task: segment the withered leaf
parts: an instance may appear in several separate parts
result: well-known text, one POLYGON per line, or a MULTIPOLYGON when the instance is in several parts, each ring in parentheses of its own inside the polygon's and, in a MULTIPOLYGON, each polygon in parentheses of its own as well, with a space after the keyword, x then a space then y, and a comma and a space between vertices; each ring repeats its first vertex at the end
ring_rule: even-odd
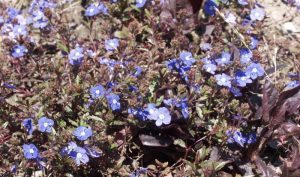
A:
POLYGON ((281 124, 274 132, 275 137, 286 136, 294 136, 300 134, 300 127, 299 127, 294 123, 290 122, 286 122, 286 123, 281 124))
POLYGON ((268 123, 270 119, 270 112, 275 106, 279 96, 279 94, 277 90, 272 83, 268 80, 266 80, 266 81, 263 88, 263 92, 262 107, 263 107, 262 118, 264 123, 268 123))
POLYGON ((285 102, 284 104, 278 107, 276 107, 272 113, 271 117, 272 117, 270 125, 270 127, 274 127, 284 122, 287 109, 287 103, 285 102))
POLYGON ((161 10, 160 19, 160 23, 169 25, 173 26, 173 17, 176 13, 176 0, 165 0, 161 1, 161 10))
POLYGON ((300 92, 300 85, 298 86, 290 89, 286 89, 281 92, 279 96, 277 105, 279 105, 283 104, 283 103, 287 98, 291 97, 297 93, 299 90, 300 92))
POLYGON ((280 124, 284 122, 286 117, 286 114, 290 115, 294 113, 299 109, 300 105, 300 91, 296 92, 296 94, 292 95, 289 98, 285 99, 283 103, 281 103, 282 101, 280 97, 283 99, 290 95, 295 90, 293 89, 292 89, 293 91, 289 91, 289 93, 283 91, 284 95, 283 97, 282 94, 280 94, 278 103, 277 104, 277 105, 272 112, 271 118, 272 117, 271 123, 271 127, 273 127, 280 124))
POLYGON ((300 174, 300 160, 299 145, 298 140, 295 140, 294 138, 294 143, 292 147, 292 152, 291 157, 292 158, 283 160, 284 164, 282 167, 282 172, 283 172, 282 176, 285 177, 298 177, 300 174))
POLYGON ((299 146, 298 148, 299 144, 295 145, 294 145, 292 149, 293 153, 292 162, 290 170, 291 170, 293 171, 298 169, 299 171, 300 165, 300 161, 299 146))
POLYGON ((298 109, 299 111, 300 101, 300 91, 297 91, 299 92, 292 97, 287 99, 286 101, 287 107, 287 111, 288 115, 294 114, 298 109))
POLYGON ((267 166, 265 162, 258 156, 256 156, 255 163, 258 169, 262 172, 262 176, 265 177, 278 177, 278 176, 274 170, 267 166))

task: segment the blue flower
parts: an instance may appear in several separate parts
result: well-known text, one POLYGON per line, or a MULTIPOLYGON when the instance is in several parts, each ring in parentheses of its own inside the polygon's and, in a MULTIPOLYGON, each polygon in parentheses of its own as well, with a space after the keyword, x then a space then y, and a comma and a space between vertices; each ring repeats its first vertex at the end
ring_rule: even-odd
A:
POLYGON ((105 49, 108 51, 112 51, 117 50, 117 49, 119 46, 119 40, 115 38, 113 39, 111 39, 105 40, 105 49))
POLYGON ((225 21, 230 24, 235 25, 236 23, 236 17, 234 16, 235 15, 230 12, 228 12, 225 17, 225 21))
POLYGON ((139 90, 137 86, 131 85, 129 85, 128 88, 130 92, 137 92, 139 90))
POLYGON ((246 69, 246 75, 250 77, 252 78, 250 79, 254 79, 252 80, 256 79, 256 78, 264 75, 264 70, 260 64, 258 63, 251 63, 246 69))
POLYGON ((47 26, 49 21, 48 20, 44 14, 45 13, 40 10, 36 10, 32 12, 33 27, 36 28, 43 28, 47 26))
POLYGON ((108 14, 108 9, 103 3, 99 3, 98 8, 100 11, 102 13, 106 15, 108 14))
POLYGON ((146 174, 148 169, 143 167, 138 167, 140 168, 131 173, 129 177, 140 177, 140 174, 146 174))
POLYGON ((229 76, 223 73, 221 74, 219 74, 215 75, 216 81, 217 79, 217 84, 220 86, 224 86, 231 87, 231 82, 232 78, 229 76))
POLYGON ((202 42, 201 41, 200 46, 201 50, 203 51, 207 51, 211 50, 212 46, 210 43, 202 42))
POLYGON ((94 58, 96 55, 96 53, 92 50, 88 49, 86 52, 89 58, 94 58))
POLYGON ((182 80, 184 80, 187 84, 189 80, 188 77, 187 71, 191 70, 190 69, 190 67, 188 66, 184 66, 180 67, 178 72, 182 80))
MULTIPOLYGON (((188 78, 187 71, 191 70, 190 69, 190 66, 188 66, 184 63, 183 63, 182 59, 172 59, 168 61, 167 60, 166 64, 168 68, 168 69, 177 71, 179 74, 181 78, 182 79, 186 82, 188 82, 188 78)), ((185 58, 185 62, 188 64, 190 64, 189 58, 187 61, 185 58)))
POLYGON ((243 147, 248 144, 251 144, 256 142, 256 134, 252 132, 247 134, 243 133, 238 130, 229 130, 227 131, 226 132, 227 137, 228 135, 227 143, 232 144, 236 143, 237 144, 241 146, 242 147, 243 147))
POLYGON ((6 82, 5 83, 4 81, 3 86, 9 89, 16 89, 17 87, 12 84, 10 84, 6 82))
POLYGON ((34 130, 33 120, 30 118, 26 118, 28 119, 24 119, 22 123, 26 130, 29 135, 33 135, 32 134, 34 130))
POLYGON ((94 4, 90 4, 86 10, 85 11, 85 16, 91 17, 99 14, 100 13, 100 9, 98 9, 98 7, 94 4))
POLYGON ((140 66, 135 66, 135 72, 133 74, 134 77, 136 77, 140 76, 143 70, 142 69, 140 66))
POLYGON ((170 70, 178 70, 178 69, 180 66, 180 60, 175 59, 171 59, 168 61, 166 61, 167 68, 170 70))
POLYGON ((144 6, 147 0, 135 0, 136 4, 134 5, 139 8, 145 7, 144 6))
POLYGON ((256 134, 253 132, 249 133, 246 135, 246 143, 248 144, 252 144, 256 142, 257 141, 256 134))
POLYGON ((90 96, 91 94, 92 99, 96 99, 100 97, 103 97, 104 96, 106 92, 105 88, 101 85, 97 85, 93 87, 91 87, 89 91, 90 91, 90 96))
POLYGON ((184 65, 189 67, 194 63, 197 61, 193 58, 192 53, 186 51, 182 51, 180 54, 179 58, 180 58, 184 65))
POLYGON ((230 89, 229 89, 232 94, 236 97, 238 97, 242 96, 241 90, 239 88, 235 87, 230 87, 230 89))
POLYGON ((246 72, 241 71, 237 71, 236 73, 235 80, 238 86, 243 87, 247 86, 246 85, 246 84, 251 83, 252 83, 252 81, 249 76, 244 73, 246 72))
POLYGON ((9 17, 9 21, 13 20, 16 16, 20 14, 20 11, 19 10, 15 8, 10 7, 7 9, 7 13, 9 17))
POLYGON ((93 129, 82 126, 80 126, 73 131, 73 135, 76 136, 77 139, 83 141, 90 137, 91 135, 92 137, 93 132, 92 134, 92 130, 93 129))
POLYGON ((12 52, 13 53, 11 53, 14 58, 18 58, 22 57, 28 52, 27 48, 23 45, 17 45, 13 47, 12 52))
POLYGON ((128 110, 128 114, 131 114, 139 119, 139 120, 144 121, 146 120, 149 113, 145 110, 144 110, 141 108, 133 109, 135 108, 129 108, 128 110))
POLYGON ((183 116, 185 119, 189 118, 189 115, 188 104, 186 97, 185 99, 183 99, 175 106, 181 109, 181 112, 183 116))
POLYGON ((203 69, 207 72, 213 74, 215 74, 216 69, 217 71, 217 66, 214 64, 211 63, 203 65, 202 69, 203 69))
POLYGON ((80 165, 81 163, 86 164, 89 160, 88 154, 89 155, 92 157, 99 157, 100 155, 101 154, 95 151, 95 150, 90 148, 86 146, 84 148, 77 146, 78 145, 74 142, 70 142, 69 141, 68 146, 62 148, 61 153, 62 155, 66 155, 70 157, 75 161, 77 165, 80 165))
POLYGON ((259 42, 259 40, 255 37, 251 36, 251 40, 249 48, 253 50, 254 49, 256 49, 259 42))
POLYGON ((95 158, 100 157, 101 153, 102 152, 99 152, 94 149, 87 146, 84 146, 85 151, 86 149, 87 155, 88 155, 93 158, 95 158))
POLYGON ((108 14, 108 10, 106 6, 102 3, 97 4, 99 5, 91 4, 89 5, 85 11, 85 16, 86 16, 90 17, 95 16, 101 13, 106 14, 108 14))
POLYGON ((82 163, 85 164, 89 162, 89 156, 88 158, 87 153, 85 149, 78 146, 74 148, 74 150, 70 152, 69 156, 73 159, 78 166, 82 163))
POLYGON ((240 54, 240 62, 243 64, 248 64, 251 60, 253 56, 252 52, 248 49, 244 48, 243 48, 239 50, 240 54))
POLYGON ((23 35, 21 36, 27 36, 27 32, 26 27, 25 25, 15 25, 13 29, 13 31, 14 35, 19 36, 23 35))
POLYGON ((257 21, 261 21, 263 20, 265 16, 265 12, 264 9, 257 7, 253 9, 252 9, 250 13, 250 18, 252 21, 259 20, 257 21))
POLYGON ((5 22, 4 17, 0 15, 0 25, 1 25, 5 22))
POLYGON ((77 144, 74 142, 70 142, 69 141, 68 146, 62 148, 61 153, 61 155, 71 155, 69 154, 77 148, 77 144))
POLYGON ((215 8, 218 8, 218 4, 217 4, 216 0, 206 0, 204 4, 203 8, 205 15, 210 16, 214 16, 216 11, 215 12, 215 8))
POLYGON ((236 143, 243 147, 244 145, 247 141, 246 137, 243 135, 243 133, 237 130, 233 133, 233 138, 235 142, 236 143))
POLYGON ((23 152, 26 159, 35 159, 39 157, 39 152, 37 148, 34 144, 24 144, 23 147, 23 152))
POLYGON ((294 88, 300 85, 300 82, 298 81, 291 81, 291 82, 287 84, 285 88, 294 88))
POLYGON ((172 107, 177 105, 178 104, 177 99, 171 98, 167 99, 164 99, 163 102, 165 105, 170 106, 172 107))
POLYGON ((54 124, 54 121, 53 120, 46 117, 41 117, 38 121, 39 130, 42 132, 46 132, 50 133, 52 132, 52 128, 54 124))
POLYGON ((99 61, 99 63, 104 65, 108 66, 109 71, 112 72, 113 72, 116 65, 119 64, 123 64, 117 61, 113 60, 112 60, 105 58, 100 58, 99 61))
POLYGON ((216 63, 212 60, 208 58, 204 58, 200 60, 205 64, 214 64, 216 63))
POLYGON ((223 65, 230 64, 231 63, 230 59, 231 61, 231 54, 228 52, 222 52, 221 56, 216 59, 215 61, 216 61, 218 65, 223 65))
POLYGON ((120 102, 119 101, 120 99, 118 95, 113 93, 110 94, 106 96, 106 97, 111 109, 114 111, 120 110, 121 106, 120 102))
POLYGON ((30 13, 33 9, 39 9, 44 11, 47 7, 48 8, 50 9, 55 7, 57 5, 49 0, 33 0, 30 5, 29 9, 30 13))
POLYGON ((82 62, 84 57, 83 52, 83 48, 79 47, 75 47, 77 48, 71 50, 68 56, 69 62, 72 65, 80 65, 82 62))
POLYGON ((148 107, 145 109, 147 111, 148 115, 152 114, 152 112, 153 114, 156 109, 156 104, 152 103, 150 103, 146 106, 148 107))
POLYGON ((16 173, 17 171, 17 165, 12 165, 10 169, 11 173, 16 173))
POLYGON ((106 86, 109 88, 106 92, 107 93, 111 91, 111 88, 115 88, 118 84, 117 82, 107 82, 106 86))
POLYGON ((248 0, 238 0, 238 2, 239 4, 244 6, 247 5, 248 5, 248 0))
POLYGON ((155 122, 156 126, 161 126, 163 124, 167 125, 170 124, 171 120, 171 116, 169 110, 167 108, 163 107, 157 109, 155 108, 153 112, 148 116, 149 120, 153 120, 157 121, 155 122))

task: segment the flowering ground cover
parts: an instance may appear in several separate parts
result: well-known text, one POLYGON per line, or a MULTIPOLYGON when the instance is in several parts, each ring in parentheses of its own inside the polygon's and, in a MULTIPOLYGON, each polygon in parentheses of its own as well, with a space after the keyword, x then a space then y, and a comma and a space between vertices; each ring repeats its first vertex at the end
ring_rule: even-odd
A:
MULTIPOLYGON (((153 176, 181 177, 188 176, 299 176, 300 172, 299 140, 300 130, 299 122, 300 96, 300 50, 298 45, 286 46, 269 37, 272 31, 266 31, 266 23, 270 17, 264 3, 247 0, 89 0, 22 0, 11 2, 0 2, 0 72, 0 176, 128 176, 132 177, 153 176)), ((300 8, 299 1, 282 1, 281 4, 296 11, 300 8)), ((298 44, 297 30, 288 25, 289 38, 298 44)))

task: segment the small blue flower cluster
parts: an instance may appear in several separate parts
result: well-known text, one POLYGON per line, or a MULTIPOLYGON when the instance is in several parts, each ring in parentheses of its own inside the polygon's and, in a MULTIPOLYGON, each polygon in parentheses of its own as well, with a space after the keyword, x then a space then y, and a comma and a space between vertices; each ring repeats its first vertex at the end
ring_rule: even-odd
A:
POLYGON ((90 88, 90 94, 93 101, 100 98, 105 97, 110 107, 113 111, 119 111, 121 108, 120 98, 119 95, 115 94, 116 93, 111 93, 111 89, 106 90, 102 85, 97 85, 95 86, 90 88))
POLYGON ((86 8, 85 12, 85 16, 90 17, 96 16, 97 15, 101 13, 107 15, 108 15, 108 10, 106 6, 102 3, 101 2, 97 4, 91 4, 86 8))
POLYGON ((167 125, 170 124, 171 120, 171 116, 169 110, 165 107, 156 108, 156 105, 152 103, 149 103, 146 109, 138 108, 137 109, 131 108, 128 109, 128 113, 133 115, 143 121, 148 120, 155 121, 156 126, 160 126, 163 124, 167 125))
POLYGON ((229 65, 233 63, 232 56, 231 54, 227 52, 223 52, 220 56, 202 59, 202 60, 204 64, 202 68, 205 71, 209 73, 214 75, 218 85, 220 86, 224 86, 229 88, 235 96, 241 96, 240 89, 238 88, 242 88, 247 86, 246 85, 251 83, 256 79, 259 77, 264 75, 264 70, 260 64, 255 62, 252 62, 253 58, 253 56, 252 52, 248 49, 246 49, 242 48, 241 50, 240 48, 240 59, 241 69, 237 70, 234 77, 229 76, 225 73, 215 74, 218 68, 220 72, 224 66, 229 65))
POLYGON ((227 130, 226 133, 227 137, 228 135, 227 143, 232 144, 237 144, 242 147, 246 146, 244 145, 252 144, 256 142, 256 134, 252 132, 253 133, 246 133, 248 134, 243 133, 238 130, 227 130))
POLYGON ((166 62, 167 68, 172 71, 177 71, 182 79, 187 83, 189 82, 188 74, 187 73, 191 68, 191 67, 196 61, 193 57, 191 53, 186 51, 182 51, 180 54, 179 59, 172 59, 166 62))
POLYGON ((283 1, 291 5, 296 7, 297 8, 299 13, 300 13, 300 1, 298 0, 285 0, 283 1))
MULTIPOLYGON (((46 117, 41 117, 38 121, 38 127, 39 131, 44 132, 46 132, 51 133, 52 131, 53 125, 54 127, 54 122, 53 120, 46 117)), ((35 125, 33 123, 33 119, 31 118, 26 118, 28 119, 24 119, 22 123, 24 127, 29 135, 33 135, 32 134, 35 128, 35 125)))
MULTIPOLYGON (((78 165, 85 164, 89 162, 89 156, 93 158, 101 157, 100 156, 101 153, 94 149, 86 145, 83 147, 78 146, 75 142, 69 142, 67 146, 62 148, 61 153, 64 156, 68 156, 72 158, 75 162, 78 165)), ((93 135, 92 130, 93 129, 84 126, 80 126, 74 130, 73 133, 73 134, 78 140, 83 141, 87 140, 87 139, 93 135)))
MULTIPOLYGON (((23 152, 26 159, 35 159, 41 169, 44 168, 44 163, 42 162, 42 158, 40 157, 39 152, 37 148, 34 144, 24 144, 23 147, 23 152)), ((39 131, 44 132, 51 133, 54 125, 54 121, 53 120, 46 117, 41 117, 38 121, 38 127, 39 131)), ((35 127, 31 118, 26 118, 28 119, 24 119, 22 123, 24 127, 29 135, 32 135, 33 131, 34 131, 35 127)))

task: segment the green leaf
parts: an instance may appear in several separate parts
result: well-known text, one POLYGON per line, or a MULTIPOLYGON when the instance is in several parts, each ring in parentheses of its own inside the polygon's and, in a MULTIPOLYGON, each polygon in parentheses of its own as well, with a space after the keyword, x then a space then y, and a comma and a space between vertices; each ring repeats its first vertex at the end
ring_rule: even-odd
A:
POLYGON ((153 30, 147 25, 143 27, 143 31, 144 30, 150 34, 153 35, 153 30))
POLYGON ((149 10, 145 9, 144 12, 145 12, 145 16, 149 19, 151 19, 151 12, 150 14, 149 10))
POLYGON ((164 97, 163 95, 159 97, 156 101, 156 105, 160 105, 163 101, 164 97))
POLYGON ((75 83, 79 85, 80 84, 82 80, 81 81, 80 75, 77 75, 75 81, 75 83))
POLYGON ((196 157, 196 161, 199 161, 197 162, 202 161, 210 154, 211 149, 210 148, 206 148, 205 146, 201 148, 202 149, 197 150, 196 157))
POLYGON ((225 161, 221 162, 218 162, 217 166, 215 168, 216 171, 218 171, 222 169, 226 164, 230 163, 230 161, 225 161))
POLYGON ((97 116, 95 116, 91 115, 93 116, 88 116, 88 119, 102 122, 103 124, 105 121, 103 119, 97 116))
POLYGON ((130 33, 128 29, 127 28, 123 28, 122 31, 116 31, 114 32, 114 36, 120 39, 125 39, 130 37, 130 33))
POLYGON ((16 94, 14 94, 14 95, 4 100, 8 103, 8 104, 14 106, 18 107, 20 104, 18 102, 18 98, 16 94))
POLYGON ((78 123, 70 119, 67 120, 72 124, 72 125, 77 127, 78 125, 78 123))
POLYGON ((68 49, 67 46, 59 42, 58 41, 57 46, 58 48, 63 51, 67 53, 68 53, 68 49))
POLYGON ((152 98, 154 96, 154 92, 157 82, 156 81, 152 81, 151 85, 149 87, 150 98, 152 98))
POLYGON ((117 120, 114 121, 110 124, 113 125, 124 125, 125 123, 125 122, 117 120))
POLYGON ((198 116, 200 116, 198 117, 202 119, 203 117, 203 113, 202 109, 201 109, 199 104, 196 104, 196 110, 198 116))
POLYGON ((177 145, 183 148, 186 148, 186 143, 181 139, 176 139, 173 144, 176 145, 177 145))
POLYGON ((123 163, 126 158, 123 156, 117 161, 115 168, 116 169, 122 168, 121 167, 123 163))
POLYGON ((58 125, 63 128, 66 127, 66 122, 64 120, 60 120, 59 122, 58 120, 58 125))
POLYGON ((141 12, 141 10, 137 7, 135 5, 131 5, 131 8, 137 11, 137 12, 141 12))

